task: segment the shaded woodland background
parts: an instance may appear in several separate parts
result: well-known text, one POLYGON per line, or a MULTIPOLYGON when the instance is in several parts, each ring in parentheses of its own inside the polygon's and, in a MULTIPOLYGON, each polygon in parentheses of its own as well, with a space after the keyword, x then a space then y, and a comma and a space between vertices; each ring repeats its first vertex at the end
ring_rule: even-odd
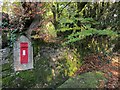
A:
POLYGON ((119 76, 119 67, 120 63, 118 62, 120 59, 120 28, 120 2, 93 2, 95 3, 89 2, 51 2, 47 3, 43 2, 10 2, 4 1, 2 7, 2 21, 1 25, 2 33, 2 44, 1 51, 3 55, 2 73, 2 88, 21 88, 19 87, 27 88, 50 88, 54 89, 61 88, 119 88, 119 82, 118 84, 119 76), (15 41, 20 35, 24 35, 30 39, 32 43, 34 51, 33 50, 34 58, 34 69, 25 71, 14 72, 13 67, 13 55, 12 51, 14 46, 12 45, 15 41))

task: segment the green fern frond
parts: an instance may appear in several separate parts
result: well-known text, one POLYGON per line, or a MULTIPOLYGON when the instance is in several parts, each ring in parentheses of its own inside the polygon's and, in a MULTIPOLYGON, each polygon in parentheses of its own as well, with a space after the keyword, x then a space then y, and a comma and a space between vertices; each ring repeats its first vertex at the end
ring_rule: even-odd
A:
POLYGON ((86 38, 88 36, 96 34, 97 35, 106 35, 112 37, 116 37, 114 38, 118 37, 118 33, 111 30, 106 30, 108 29, 103 30, 99 30, 92 28, 88 29, 90 30, 84 30, 80 32, 75 33, 68 36, 67 39, 69 41, 64 42, 63 45, 71 43, 73 43, 82 39, 86 38))

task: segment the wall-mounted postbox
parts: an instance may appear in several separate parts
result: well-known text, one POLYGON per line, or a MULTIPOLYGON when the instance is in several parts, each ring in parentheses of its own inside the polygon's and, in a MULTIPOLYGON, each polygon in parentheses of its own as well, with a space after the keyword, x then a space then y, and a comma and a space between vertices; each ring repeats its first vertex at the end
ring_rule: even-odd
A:
POLYGON ((32 45, 31 40, 30 40, 25 36, 21 35, 23 36, 19 36, 16 40, 14 44, 14 50, 13 48, 14 58, 14 70, 17 71, 26 70, 34 68, 33 67, 33 49, 32 45))
POLYGON ((28 62, 28 43, 26 42, 21 42, 20 45, 20 63, 23 64, 27 64, 28 62))

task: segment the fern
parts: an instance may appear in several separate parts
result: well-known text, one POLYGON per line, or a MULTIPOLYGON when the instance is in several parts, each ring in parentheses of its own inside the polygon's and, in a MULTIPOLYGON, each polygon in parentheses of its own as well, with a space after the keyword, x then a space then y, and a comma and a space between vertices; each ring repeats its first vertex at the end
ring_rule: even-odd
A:
POLYGON ((93 35, 106 35, 110 37, 114 37, 115 38, 119 36, 118 33, 111 30, 106 30, 108 29, 103 30, 99 30, 92 28, 88 30, 84 30, 80 32, 78 32, 74 34, 72 34, 67 37, 67 41, 63 43, 63 45, 70 44, 68 43, 73 43, 82 39, 84 39, 88 36, 93 35))
POLYGON ((62 29, 56 31, 61 32, 59 31, 63 32, 73 30, 80 30, 81 28, 80 27, 76 27, 72 28, 64 27, 65 28, 60 28, 62 29))
POLYGON ((105 29, 103 30, 99 30, 95 28, 91 28, 92 25, 96 25, 100 23, 96 21, 92 18, 81 18, 83 17, 79 18, 75 18, 74 15, 70 18, 64 18, 60 20, 59 21, 61 25, 61 27, 58 31, 57 29, 58 32, 73 31, 73 33, 69 35, 68 35, 66 39, 68 40, 64 42, 63 45, 70 44, 68 43, 73 43, 86 38, 86 37, 94 35, 99 35, 97 36, 102 35, 106 35, 114 39, 114 38, 118 37, 118 33, 112 30, 105 29), (65 25, 69 23, 73 23, 74 25, 74 27, 72 28, 65 25), (79 21, 81 22, 81 26, 79 26, 81 27, 77 26, 76 22, 79 21), (79 30, 79 32, 75 32, 77 31, 79 30))

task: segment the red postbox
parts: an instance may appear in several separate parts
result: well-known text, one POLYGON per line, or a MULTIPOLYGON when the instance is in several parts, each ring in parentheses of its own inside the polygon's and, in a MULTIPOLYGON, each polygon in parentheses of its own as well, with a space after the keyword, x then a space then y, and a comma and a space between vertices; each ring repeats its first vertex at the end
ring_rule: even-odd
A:
POLYGON ((20 43, 20 63, 23 64, 27 64, 28 62, 28 43, 27 42, 24 42, 20 43))

